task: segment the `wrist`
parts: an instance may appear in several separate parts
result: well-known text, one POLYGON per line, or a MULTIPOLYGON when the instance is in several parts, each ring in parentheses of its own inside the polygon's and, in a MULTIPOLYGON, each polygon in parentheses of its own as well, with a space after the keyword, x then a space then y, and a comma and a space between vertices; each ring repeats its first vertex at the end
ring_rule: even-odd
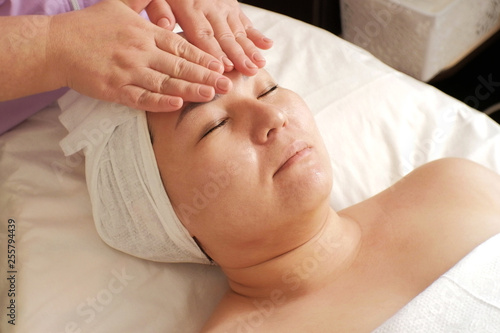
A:
POLYGON ((64 64, 63 48, 64 42, 64 36, 66 33, 63 22, 65 14, 56 14, 58 15, 48 16, 45 43, 44 75, 47 85, 53 89, 57 89, 68 85, 65 73, 64 64))

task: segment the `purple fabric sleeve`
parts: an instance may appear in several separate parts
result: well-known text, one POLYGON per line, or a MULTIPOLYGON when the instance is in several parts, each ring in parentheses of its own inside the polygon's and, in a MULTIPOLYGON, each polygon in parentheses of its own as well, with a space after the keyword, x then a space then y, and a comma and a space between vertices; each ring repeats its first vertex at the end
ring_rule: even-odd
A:
MULTIPOLYGON (((54 102, 68 90, 66 87, 58 90, 34 95, 0 103, 0 135, 23 121, 33 114, 54 102)), ((87 7, 101 0, 5 0, 0 0, 0 16, 37 15, 53 15, 87 7)))

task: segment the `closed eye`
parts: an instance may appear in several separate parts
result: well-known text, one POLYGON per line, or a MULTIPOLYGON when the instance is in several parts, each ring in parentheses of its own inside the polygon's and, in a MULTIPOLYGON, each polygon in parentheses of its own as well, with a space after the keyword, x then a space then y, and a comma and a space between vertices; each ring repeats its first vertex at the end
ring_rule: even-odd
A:
POLYGON ((228 119, 223 119, 223 120, 219 122, 214 126, 212 127, 206 132, 203 135, 200 140, 204 138, 212 132, 217 129, 223 126, 227 123, 228 119))
POLYGON ((267 95, 271 93, 277 89, 278 88, 278 84, 275 84, 275 85, 271 87, 266 91, 257 97, 260 98, 265 97, 267 95))

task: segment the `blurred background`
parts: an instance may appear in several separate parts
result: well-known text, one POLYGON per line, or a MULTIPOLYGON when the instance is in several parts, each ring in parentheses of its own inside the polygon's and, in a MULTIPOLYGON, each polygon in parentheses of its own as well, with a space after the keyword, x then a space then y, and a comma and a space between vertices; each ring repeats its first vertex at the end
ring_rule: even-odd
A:
MULTIPOLYGON (((426 82, 478 110, 488 112, 493 119, 500 123, 500 108, 500 0, 435 0, 433 8, 418 8, 419 13, 429 10, 422 18, 420 23, 418 16, 410 14, 417 28, 397 26, 398 18, 402 11, 391 10, 391 2, 405 2, 400 0, 296 0, 241 0, 241 2, 287 15, 329 31, 358 45, 365 48, 383 61, 395 68, 426 82), (424 27, 428 29, 429 34, 442 34, 444 39, 449 37, 451 45, 459 44, 460 39, 452 36, 453 31, 463 35, 458 29, 468 29, 474 35, 485 32, 474 45, 460 54, 460 60, 427 76, 414 73, 397 64, 392 64, 383 53, 390 53, 391 43, 384 43, 382 32, 370 41, 374 45, 363 45, 363 41, 357 42, 346 30, 368 33, 367 28, 377 22, 382 23, 388 34, 396 35, 424 27), (431 31, 432 27, 439 25, 438 19, 446 23, 445 19, 451 20, 458 25, 450 27, 451 31, 431 31), (476 21, 471 23, 469 19, 471 11, 465 6, 477 8, 479 3, 483 5, 483 12, 477 14, 476 21), (379 12, 369 13, 360 13, 367 10, 375 11, 373 1, 378 6, 386 1, 387 8, 376 7, 379 12), (452 7, 458 8, 457 2, 462 6, 463 17, 451 11, 452 7), (393 13, 392 18, 381 14, 393 13), (433 14, 435 21, 427 22, 433 14), (386 25, 381 19, 392 22, 386 25), (342 19, 344 19, 344 32, 342 25, 342 19)), ((416 46, 408 45, 407 52, 417 51, 416 46)), ((399 25, 404 24, 405 18, 399 19, 399 25)), ((447 47, 443 41, 441 48, 447 47)), ((429 54, 429 50, 422 50, 429 54)), ((421 1, 422 4, 430 1, 421 1)))

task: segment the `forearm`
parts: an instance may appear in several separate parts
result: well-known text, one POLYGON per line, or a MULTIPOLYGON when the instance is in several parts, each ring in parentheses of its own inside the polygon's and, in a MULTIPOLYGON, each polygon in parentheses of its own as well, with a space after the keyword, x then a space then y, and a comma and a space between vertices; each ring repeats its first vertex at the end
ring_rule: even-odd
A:
POLYGON ((64 86, 59 80, 58 76, 51 67, 51 62, 46 53, 51 17, 42 15, 25 15, 27 16, 4 17, 0 17, 0 31, 2 32, 0 36, 0 59, 0 101, 9 100, 42 92, 53 90, 64 86))

